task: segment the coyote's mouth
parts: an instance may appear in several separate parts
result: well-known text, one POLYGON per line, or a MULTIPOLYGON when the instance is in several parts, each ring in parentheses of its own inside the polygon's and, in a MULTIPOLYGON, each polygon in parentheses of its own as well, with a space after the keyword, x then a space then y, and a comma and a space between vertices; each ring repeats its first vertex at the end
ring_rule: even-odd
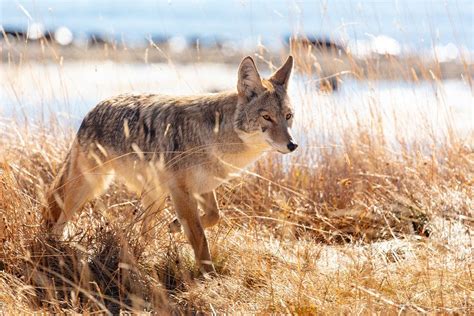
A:
POLYGON ((281 147, 278 147, 274 145, 271 147, 276 151, 281 154, 287 154, 291 151, 281 149, 281 147))
POLYGON ((269 145, 273 150, 278 152, 282 154, 286 154, 290 152, 291 151, 289 151, 282 149, 282 147, 277 145, 277 144, 271 141, 267 140, 267 142, 269 145))

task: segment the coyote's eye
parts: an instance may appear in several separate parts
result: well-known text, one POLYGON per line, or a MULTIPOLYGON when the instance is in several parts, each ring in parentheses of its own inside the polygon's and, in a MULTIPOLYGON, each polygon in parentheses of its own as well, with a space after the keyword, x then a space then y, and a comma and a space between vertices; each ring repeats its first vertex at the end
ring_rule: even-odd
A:
POLYGON ((286 115, 286 120, 290 120, 293 116, 294 115, 290 113, 286 115))
POLYGON ((262 117, 266 120, 271 122, 272 120, 270 116, 265 114, 266 115, 262 115, 262 117))

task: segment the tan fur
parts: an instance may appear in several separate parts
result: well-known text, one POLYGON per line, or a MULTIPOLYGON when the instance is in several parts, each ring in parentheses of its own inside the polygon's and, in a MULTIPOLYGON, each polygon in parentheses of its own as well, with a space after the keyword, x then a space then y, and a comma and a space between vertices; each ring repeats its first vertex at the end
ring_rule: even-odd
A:
POLYGON ((226 92, 218 94, 192 97, 175 97, 160 95, 123 95, 100 103, 85 117, 65 162, 48 195, 48 206, 43 213, 46 224, 57 234, 61 234, 64 226, 85 203, 103 193, 114 178, 120 179, 131 191, 140 194, 145 211, 144 234, 150 230, 153 216, 162 208, 166 197, 170 194, 178 219, 169 225, 172 231, 180 231, 182 227, 193 249, 202 273, 214 272, 204 229, 215 225, 219 219, 219 211, 214 189, 260 157, 266 151, 275 150, 285 153, 293 151, 296 147, 289 132, 291 125, 291 108, 286 91, 292 63, 292 57, 268 80, 261 80, 253 60, 247 56, 240 65, 237 92, 226 92), (205 212, 199 217, 198 206, 205 212))

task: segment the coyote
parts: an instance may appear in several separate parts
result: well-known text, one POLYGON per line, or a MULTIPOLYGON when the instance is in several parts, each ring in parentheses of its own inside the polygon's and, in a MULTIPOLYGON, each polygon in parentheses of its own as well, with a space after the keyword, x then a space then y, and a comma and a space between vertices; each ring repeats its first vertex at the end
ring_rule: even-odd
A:
MULTIPOLYGON (((46 226, 56 234, 62 234, 64 224, 87 202, 103 193, 115 176, 124 183, 128 189, 139 194, 146 214, 154 214, 162 208, 166 197, 170 195, 178 219, 170 224, 171 231, 180 231, 182 227, 193 249, 197 263, 202 274, 215 273, 204 230, 219 221, 219 210, 214 190, 222 183, 232 177, 267 151, 275 150, 281 153, 289 153, 298 148, 290 132, 293 120, 293 112, 287 93, 287 87, 293 64, 292 56, 267 80, 261 78, 252 57, 248 56, 242 60, 238 70, 237 91, 195 96, 182 96, 178 97, 156 94, 122 95, 101 102, 86 115, 78 131, 69 153, 47 196, 48 207, 43 211, 46 226), (199 217, 198 206, 205 214, 199 217)), ((145 214, 144 223, 150 219, 145 214)))

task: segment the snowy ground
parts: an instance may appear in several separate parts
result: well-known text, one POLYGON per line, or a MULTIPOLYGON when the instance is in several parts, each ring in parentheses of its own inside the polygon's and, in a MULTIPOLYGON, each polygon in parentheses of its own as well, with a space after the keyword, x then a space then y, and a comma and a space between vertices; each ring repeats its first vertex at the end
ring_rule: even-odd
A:
MULTIPOLYGON (((70 62, 63 65, 51 64, 26 63, 21 66, 4 66, 0 70, 0 117, 13 118, 18 121, 31 120, 43 120, 53 113, 69 125, 78 126, 83 115, 100 100, 121 93, 136 92, 150 92, 174 94, 192 94, 205 93, 235 88, 237 67, 221 64, 204 63, 183 65, 179 64, 121 64, 110 62, 90 63, 70 62)), ((389 140, 402 130, 406 137, 442 137, 446 132, 447 124, 451 124, 462 136, 472 135, 474 129, 473 94, 469 84, 460 80, 455 81, 411 83, 392 81, 380 81, 376 82, 358 81, 346 78, 340 90, 332 94, 319 93, 317 86, 317 78, 306 78, 295 74, 291 87, 291 93, 296 111, 296 132, 302 138, 309 133, 324 141, 337 142, 337 134, 348 130, 355 124, 371 126, 374 122, 374 115, 382 120, 385 134, 389 140), (428 135, 420 135, 421 130, 428 135)), ((263 70, 264 76, 269 74, 263 70)))

